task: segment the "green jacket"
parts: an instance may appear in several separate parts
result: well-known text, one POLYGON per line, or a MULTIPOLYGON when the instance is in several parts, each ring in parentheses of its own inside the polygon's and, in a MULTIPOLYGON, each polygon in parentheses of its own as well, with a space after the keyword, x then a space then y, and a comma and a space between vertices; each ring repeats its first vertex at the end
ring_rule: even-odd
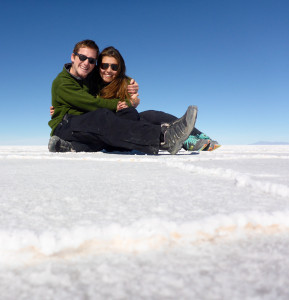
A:
POLYGON ((116 112, 117 104, 120 99, 105 99, 98 96, 94 97, 88 92, 91 92, 90 87, 92 78, 90 78, 83 80, 72 75, 69 71, 71 64, 66 64, 63 69, 58 75, 53 82, 51 91, 52 95, 52 105, 54 108, 54 113, 51 119, 48 124, 52 128, 51 135, 52 136, 54 131, 57 126, 62 120, 66 113, 74 115, 80 115, 87 112, 95 110, 99 108, 106 108, 116 112))

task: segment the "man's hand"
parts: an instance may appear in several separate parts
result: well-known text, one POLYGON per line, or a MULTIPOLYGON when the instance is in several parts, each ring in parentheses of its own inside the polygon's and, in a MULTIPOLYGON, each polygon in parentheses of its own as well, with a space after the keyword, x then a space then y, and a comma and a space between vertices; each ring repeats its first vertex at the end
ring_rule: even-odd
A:
POLYGON ((52 106, 50 106, 50 115, 52 116, 54 113, 54 107, 52 106))
POLYGON ((138 99, 139 94, 137 93, 132 95, 131 96, 131 100, 130 98, 131 105, 135 108, 139 105, 140 101, 139 97, 138 99))
POLYGON ((127 88, 128 91, 131 95, 136 94, 137 94, 139 89, 139 85, 137 83, 134 79, 131 79, 130 83, 127 88))

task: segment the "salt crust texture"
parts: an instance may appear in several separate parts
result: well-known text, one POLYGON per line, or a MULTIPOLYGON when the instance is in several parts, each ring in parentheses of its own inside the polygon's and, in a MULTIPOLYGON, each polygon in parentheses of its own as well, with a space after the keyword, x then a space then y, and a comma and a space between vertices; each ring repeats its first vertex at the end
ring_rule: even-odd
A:
POLYGON ((157 156, 135 154, 103 153, 49 153, 45 147, 0 146, 0 291, 1 299, 219 299, 288 299, 289 291, 289 146, 224 146, 213 152, 190 153, 181 151, 176 157, 164 152, 157 156))

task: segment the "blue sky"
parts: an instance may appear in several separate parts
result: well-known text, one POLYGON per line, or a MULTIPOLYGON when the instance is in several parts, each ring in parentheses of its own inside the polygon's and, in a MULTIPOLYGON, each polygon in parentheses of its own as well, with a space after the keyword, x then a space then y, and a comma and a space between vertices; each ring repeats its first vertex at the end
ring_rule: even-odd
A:
POLYGON ((46 145, 49 139, 50 129, 47 124, 50 118, 49 109, 51 98, 50 90, 52 81, 61 70, 64 63, 69 62, 74 43, 87 38, 95 40, 100 49, 112 45, 119 49, 126 62, 128 75, 136 79, 140 86, 140 111, 151 109, 160 110, 179 116, 184 113, 188 105, 193 104, 199 106, 199 112, 196 127, 223 144, 249 144, 258 141, 278 141, 289 142, 289 123, 288 119, 289 103, 289 0, 202 0, 106 1, 30 1, 8 1, 1 4, 0 16, 1 34, 1 71, 0 75, 2 115, 0 121, 0 145, 46 145))

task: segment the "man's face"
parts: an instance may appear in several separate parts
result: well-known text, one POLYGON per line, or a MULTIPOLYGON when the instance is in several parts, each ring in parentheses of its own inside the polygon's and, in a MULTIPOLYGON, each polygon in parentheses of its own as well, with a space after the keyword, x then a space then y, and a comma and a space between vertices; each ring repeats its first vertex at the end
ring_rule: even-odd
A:
MULTIPOLYGON (((79 56, 72 54, 71 56, 72 66, 70 70, 70 73, 75 76, 85 79, 91 71, 92 71, 95 66, 95 63, 91 64, 88 59, 87 59, 83 61, 80 60, 79 56)), ((78 52, 77 53, 81 55, 83 55, 89 58, 93 58, 96 59, 97 57, 97 53, 95 49, 87 48, 80 48, 78 52)))

